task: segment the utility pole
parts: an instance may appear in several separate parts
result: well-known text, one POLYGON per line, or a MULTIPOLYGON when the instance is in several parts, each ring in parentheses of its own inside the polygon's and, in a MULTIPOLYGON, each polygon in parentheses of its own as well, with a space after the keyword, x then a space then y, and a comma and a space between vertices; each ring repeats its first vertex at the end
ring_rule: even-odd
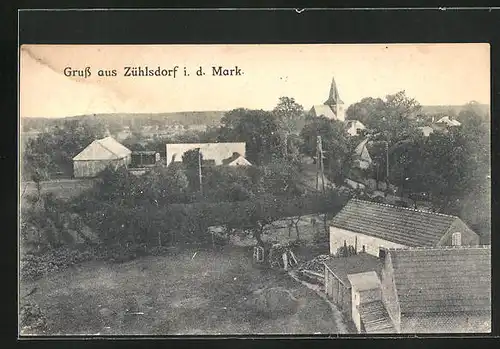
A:
POLYGON ((198 148, 198 166, 200 190, 200 193, 203 194, 202 177, 202 169, 201 164, 202 166, 201 155, 201 148, 198 148))
POLYGON ((389 182, 389 165, 388 148, 388 143, 387 140, 385 143, 386 147, 386 180, 388 184, 389 182))
POLYGON ((319 190, 319 176, 321 173, 322 188, 323 194, 325 191, 325 181, 324 172, 323 153, 321 136, 317 136, 317 169, 318 167, 316 182, 316 189, 319 190))

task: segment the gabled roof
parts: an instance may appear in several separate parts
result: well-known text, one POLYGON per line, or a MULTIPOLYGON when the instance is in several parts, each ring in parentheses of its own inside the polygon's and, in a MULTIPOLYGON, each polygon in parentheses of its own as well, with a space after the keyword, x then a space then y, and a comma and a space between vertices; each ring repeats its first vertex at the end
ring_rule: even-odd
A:
POLYGON ((401 310, 401 313, 439 313, 476 312, 491 311, 491 246, 479 246, 477 247, 449 247, 405 249, 388 249, 394 271, 394 278, 401 310))
POLYGON ((438 123, 443 123, 448 125, 449 126, 459 126, 462 124, 456 120, 453 120, 448 117, 449 116, 444 116, 446 117, 443 117, 437 121, 435 122, 438 123))
POLYGON ((222 165, 224 160, 232 157, 234 153, 238 153, 244 157, 246 150, 246 144, 243 142, 229 142, 225 143, 190 143, 168 144, 166 146, 166 151, 167 165, 173 160, 177 162, 182 162, 182 157, 185 152, 199 148, 204 160, 214 160, 216 165, 222 165))
POLYGON ((460 219, 455 216, 447 215, 390 205, 366 201, 355 199, 351 199, 347 204, 332 220, 331 225, 343 229, 379 238, 410 247, 416 247, 435 246, 447 232, 453 222, 460 219))
POLYGON ((312 113, 317 117, 323 116, 330 119, 336 119, 336 115, 330 106, 326 105, 322 104, 324 105, 314 105, 311 110, 312 113))
POLYGON ((251 166, 251 163, 244 157, 238 154, 236 157, 236 155, 228 159, 222 161, 224 165, 233 166, 251 166))
POLYGON ((90 144, 82 151, 73 158, 74 161, 108 160, 121 159, 131 154, 131 151, 111 137, 107 137, 102 139, 96 140, 90 144))
POLYGON ((347 275, 375 271, 380 276, 383 265, 379 259, 367 253, 361 252, 356 255, 345 257, 339 257, 331 258, 323 263, 346 287, 351 287, 351 284, 347 275))
POLYGON ((352 274, 348 274, 348 278, 352 287, 360 291, 379 289, 381 286, 381 282, 376 272, 374 271, 369 271, 360 273, 352 274))
POLYGON ((354 152, 356 156, 360 157, 362 160, 367 161, 371 163, 372 161, 372 159, 369 153, 367 146, 370 140, 368 139, 370 138, 366 138, 357 145, 359 146, 356 147, 354 152))

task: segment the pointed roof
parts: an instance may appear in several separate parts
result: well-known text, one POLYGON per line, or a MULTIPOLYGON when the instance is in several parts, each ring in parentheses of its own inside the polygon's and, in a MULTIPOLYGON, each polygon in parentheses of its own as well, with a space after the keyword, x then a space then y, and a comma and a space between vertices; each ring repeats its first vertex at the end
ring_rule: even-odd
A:
POLYGON ((72 159, 75 161, 102 160, 106 160, 121 159, 131 154, 131 151, 111 137, 106 137, 106 138, 95 140, 77 155, 72 159))
POLYGON ((343 104, 343 102, 340 98, 336 83, 334 77, 332 79, 329 96, 328 100, 323 104, 327 105, 330 105, 343 104))

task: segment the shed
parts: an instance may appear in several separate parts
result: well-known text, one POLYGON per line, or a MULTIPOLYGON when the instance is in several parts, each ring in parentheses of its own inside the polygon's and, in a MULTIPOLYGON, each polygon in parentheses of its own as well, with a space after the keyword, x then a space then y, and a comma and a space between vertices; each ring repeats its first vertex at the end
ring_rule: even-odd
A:
POLYGON ((129 166, 131 159, 131 151, 111 137, 107 137, 102 139, 96 140, 90 144, 77 155, 73 159, 74 178, 95 177, 108 166, 115 168, 122 166, 129 166))
POLYGON ((160 159, 160 155, 158 152, 154 151, 132 151, 131 158, 131 166, 135 168, 147 167, 154 166, 160 159))
POLYGON ((351 317, 352 300, 351 293, 351 282, 349 279, 348 275, 374 271, 380 275, 383 265, 383 263, 377 258, 366 253, 361 252, 359 254, 347 257, 342 257, 332 258, 324 263, 325 271, 325 291, 328 297, 337 307, 340 311, 351 317))

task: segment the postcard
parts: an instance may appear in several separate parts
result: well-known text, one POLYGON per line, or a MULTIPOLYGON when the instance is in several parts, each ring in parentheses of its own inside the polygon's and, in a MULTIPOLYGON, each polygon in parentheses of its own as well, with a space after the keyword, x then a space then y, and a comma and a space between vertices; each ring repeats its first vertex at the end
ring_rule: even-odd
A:
POLYGON ((386 335, 444 333, 491 333, 491 279, 490 46, 482 43, 442 44, 126 45, 21 45, 19 53, 19 292, 19 332, 20 336, 219 335, 386 335))

